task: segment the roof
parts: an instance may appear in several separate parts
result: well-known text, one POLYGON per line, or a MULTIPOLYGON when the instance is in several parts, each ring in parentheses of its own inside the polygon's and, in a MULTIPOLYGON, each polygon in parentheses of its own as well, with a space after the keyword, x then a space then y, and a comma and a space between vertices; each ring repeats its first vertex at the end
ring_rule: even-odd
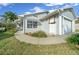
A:
POLYGON ((74 8, 70 7, 69 8, 65 8, 56 10, 50 13, 46 16, 40 19, 41 20, 46 20, 50 18, 52 16, 60 13, 61 12, 65 11, 66 10, 70 10, 74 8))
POLYGON ((26 14, 23 16, 28 16, 40 14, 45 13, 49 13, 49 11, 45 11, 41 12, 38 12, 30 14, 26 14))
POLYGON ((19 18, 23 18, 27 16, 27 17, 30 16, 34 15, 34 16, 38 14, 47 13, 49 13, 49 11, 41 11, 43 12, 38 12, 30 14, 24 14, 18 15, 19 18))
POLYGON ((23 14, 18 16, 22 18, 23 18, 27 16, 28 17, 29 16, 36 15, 44 13, 48 13, 47 15, 42 18, 38 19, 41 20, 46 20, 53 16, 62 12, 66 10, 72 10, 74 16, 76 19, 76 16, 74 12, 72 7, 67 7, 69 8, 63 8, 55 10, 54 11, 49 13, 50 12, 46 11, 40 12, 29 14, 23 14))

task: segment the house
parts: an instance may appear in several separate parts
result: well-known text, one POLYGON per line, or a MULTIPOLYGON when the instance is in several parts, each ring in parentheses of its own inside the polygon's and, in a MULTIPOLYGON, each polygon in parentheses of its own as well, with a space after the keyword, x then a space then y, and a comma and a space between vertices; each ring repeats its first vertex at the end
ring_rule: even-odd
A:
POLYGON ((76 31, 79 30, 79 16, 77 16, 75 22, 75 29, 76 31))
POLYGON ((74 8, 62 8, 64 9, 59 9, 54 11, 50 13, 47 11, 35 13, 22 16, 22 26, 20 27, 22 27, 21 31, 24 33, 26 33, 33 32, 31 33, 38 31, 43 31, 48 34, 53 35, 51 34, 57 35, 61 35, 70 33, 75 31, 75 17, 76 19, 75 13, 73 9, 74 8))
POLYGON ((0 23, 6 22, 5 21, 5 20, 1 15, 0 17, 0 23))

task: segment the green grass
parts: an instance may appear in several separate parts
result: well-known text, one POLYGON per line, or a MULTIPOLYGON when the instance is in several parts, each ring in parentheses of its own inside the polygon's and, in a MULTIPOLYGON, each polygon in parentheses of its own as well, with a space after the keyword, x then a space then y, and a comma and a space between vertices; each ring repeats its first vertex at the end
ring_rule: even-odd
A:
POLYGON ((33 45, 22 42, 21 42, 17 40, 13 37, 11 37, 0 41, 0 54, 4 54, 8 55, 6 54, 11 55, 19 55, 17 54, 22 55, 42 55, 53 54, 57 55, 55 54, 59 55, 63 55, 61 54, 68 55, 75 54, 73 55, 78 54, 79 54, 79 52, 76 50, 70 48, 69 45, 65 44, 53 45, 33 45))
POLYGON ((1 38, 0 43, 0 54, 3 55, 49 55, 47 54, 52 55, 50 54, 59 55, 63 55, 61 54, 68 55, 74 55, 77 54, 75 55, 79 54, 79 50, 72 48, 67 44, 63 44, 53 45, 34 45, 22 42, 18 41, 20 40, 15 39, 14 35, 13 37, 14 33, 15 32, 10 31, 12 32, 9 31, 8 32, 4 32, 1 34, 0 35, 0 40, 1 38), (7 34, 8 34, 8 35, 7 36, 7 34))
POLYGON ((8 38, 14 35, 15 31, 11 30, 4 32, 0 32, 0 40, 3 39, 8 38))

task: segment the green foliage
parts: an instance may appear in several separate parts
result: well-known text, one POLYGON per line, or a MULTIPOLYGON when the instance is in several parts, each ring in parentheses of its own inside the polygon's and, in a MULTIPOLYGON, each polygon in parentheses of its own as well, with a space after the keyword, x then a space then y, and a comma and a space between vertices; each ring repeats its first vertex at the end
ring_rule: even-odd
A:
POLYGON ((5 12, 3 16, 6 21, 9 22, 13 21, 19 18, 18 17, 15 13, 14 13, 10 11, 6 11, 8 12, 5 12))
POLYGON ((14 36, 14 33, 17 31, 14 29, 10 29, 9 31, 1 32, 0 33, 0 40, 11 37, 12 36, 14 36))
MULTIPOLYGON (((52 54, 57 55, 64 55, 62 54, 67 55, 72 55, 72 54, 74 55, 77 54, 75 55, 79 54, 79 50, 77 51, 70 48, 68 44, 64 44, 50 45, 37 45, 29 44, 25 42, 21 42, 14 37, 15 30, 13 30, 15 29, 4 32, 0 33, 0 55, 54 55, 52 54)), ((29 38, 29 40, 30 40, 30 39, 29 38)))
POLYGON ((6 26, 5 25, 6 29, 6 30, 16 27, 14 23, 14 20, 18 19, 18 16, 14 13, 10 11, 6 12, 5 12, 3 16, 4 17, 6 26))
POLYGON ((2 32, 6 31, 5 26, 7 26, 3 23, 0 23, 0 32, 2 32))
POLYGON ((5 25, 7 26, 6 29, 9 30, 15 28, 16 28, 16 24, 15 24, 10 23, 5 25))
POLYGON ((71 54, 75 55, 79 54, 77 50, 77 53, 75 50, 71 49, 70 48, 67 44, 63 44, 51 45, 34 45, 23 42, 21 42, 15 38, 13 37, 9 37, 11 38, 7 38, 3 40, 0 40, 0 55, 73 55, 71 54))
POLYGON ((6 31, 5 27, 0 27, 0 32, 5 32, 6 31))
POLYGON ((10 23, 4 24, 6 23, 0 23, 0 30, 1 31, 3 32, 4 31, 16 28, 16 24, 10 23), (4 29, 5 30, 1 30, 3 27, 4 29))
POLYGON ((37 37, 47 37, 46 33, 42 31, 37 31, 39 32, 32 33, 32 36, 37 37))
POLYGON ((73 34, 67 38, 68 43, 72 44, 79 45, 79 33, 75 33, 77 34, 73 34))
POLYGON ((5 27, 6 25, 4 23, 0 23, 0 27, 5 27))

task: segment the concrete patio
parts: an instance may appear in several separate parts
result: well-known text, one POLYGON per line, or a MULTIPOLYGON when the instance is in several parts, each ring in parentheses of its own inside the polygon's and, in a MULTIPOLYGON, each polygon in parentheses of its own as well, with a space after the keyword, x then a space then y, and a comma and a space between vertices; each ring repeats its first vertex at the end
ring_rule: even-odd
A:
POLYGON ((29 43, 32 44, 42 45, 46 45, 59 44, 66 43, 66 42, 65 38, 69 35, 57 36, 52 36, 45 38, 39 38, 33 37, 26 35, 19 31, 15 33, 15 38, 23 42, 29 43))

